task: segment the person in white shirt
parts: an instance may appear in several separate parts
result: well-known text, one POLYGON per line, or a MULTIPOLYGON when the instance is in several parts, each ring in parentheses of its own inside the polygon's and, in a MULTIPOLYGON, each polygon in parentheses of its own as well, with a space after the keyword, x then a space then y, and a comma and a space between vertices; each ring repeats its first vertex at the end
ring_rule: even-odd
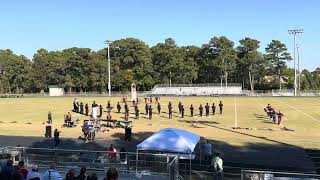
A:
POLYGON ((220 157, 220 154, 218 153, 216 153, 212 160, 211 165, 212 166, 213 166, 215 174, 214 175, 215 179, 220 180, 224 179, 223 178, 223 161, 220 157))
POLYGON ((55 164, 51 164, 49 170, 44 173, 43 176, 43 180, 63 180, 63 179, 60 173, 56 171, 56 166, 55 164))
POLYGON ((205 144, 203 145, 204 149, 204 155, 205 161, 210 161, 212 159, 212 155, 213 149, 212 144, 209 144, 211 143, 207 140, 205 144))
POLYGON ((32 165, 31 169, 33 170, 31 171, 29 171, 27 175, 26 180, 42 180, 42 178, 40 174, 39 172, 38 174, 38 166, 36 165, 32 165))

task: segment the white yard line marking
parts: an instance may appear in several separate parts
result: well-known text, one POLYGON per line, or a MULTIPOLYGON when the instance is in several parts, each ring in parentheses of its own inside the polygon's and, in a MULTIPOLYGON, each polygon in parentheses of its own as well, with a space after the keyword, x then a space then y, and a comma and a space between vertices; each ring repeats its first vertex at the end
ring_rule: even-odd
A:
POLYGON ((318 121, 316 122, 320 122, 320 120, 317 119, 312 116, 297 108, 286 103, 282 102, 278 100, 277 101, 282 103, 283 104, 284 104, 289 107, 293 109, 298 112, 299 112, 312 119, 313 120, 318 121))

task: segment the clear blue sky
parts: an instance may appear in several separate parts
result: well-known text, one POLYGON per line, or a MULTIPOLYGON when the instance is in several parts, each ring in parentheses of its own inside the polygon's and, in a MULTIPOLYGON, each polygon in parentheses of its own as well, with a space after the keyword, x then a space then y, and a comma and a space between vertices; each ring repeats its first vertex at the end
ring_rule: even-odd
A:
POLYGON ((299 39, 301 45, 301 63, 303 68, 313 70, 320 65, 320 0, 314 0, 197 0, 160 0, 156 1, 148 0, 56 0, 49 1, 41 0, 0 0, 0 49, 11 49, 18 54, 23 54, 30 58, 40 48, 45 48, 49 50, 59 50, 69 47, 87 47, 96 50, 104 47, 103 41, 107 39, 114 40, 127 37, 133 37, 141 39, 151 46, 169 37, 174 38, 178 45, 200 45, 209 41, 211 37, 225 35, 238 44, 238 40, 247 36, 255 38, 261 41, 262 51, 272 39, 277 39, 286 43, 292 52, 293 38, 286 32, 290 28, 305 28, 305 33, 299 39))

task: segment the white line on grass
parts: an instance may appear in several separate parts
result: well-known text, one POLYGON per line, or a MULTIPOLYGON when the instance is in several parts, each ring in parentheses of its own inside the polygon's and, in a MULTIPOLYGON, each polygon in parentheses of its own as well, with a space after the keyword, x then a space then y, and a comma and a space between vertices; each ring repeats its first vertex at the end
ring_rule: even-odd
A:
POLYGON ((317 119, 312 116, 297 108, 288 104, 281 101, 277 100, 278 101, 293 109, 298 112, 299 112, 312 119, 313 120, 318 121, 316 122, 320 122, 320 120, 317 119))
POLYGON ((236 97, 234 97, 234 101, 235 115, 235 125, 234 123, 236 129, 238 126, 237 112, 237 106, 236 97))

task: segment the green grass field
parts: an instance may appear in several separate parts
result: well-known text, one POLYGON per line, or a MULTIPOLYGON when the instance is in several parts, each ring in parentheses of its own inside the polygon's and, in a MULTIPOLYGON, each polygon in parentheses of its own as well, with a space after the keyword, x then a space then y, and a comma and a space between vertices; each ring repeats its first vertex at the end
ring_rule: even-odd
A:
MULTIPOLYGON (((170 127, 174 127, 187 130, 198 134, 205 138, 222 141, 235 146, 241 146, 250 143, 284 143, 306 148, 316 148, 320 147, 320 113, 319 109, 320 103, 320 98, 298 98, 276 97, 180 97, 161 97, 162 111, 167 112, 168 101, 173 101, 174 111, 178 111, 177 106, 179 101, 183 102, 185 109, 185 116, 182 120, 177 113, 173 114, 173 119, 168 119, 168 114, 163 112, 160 116, 156 112, 156 104, 153 103, 154 111, 152 120, 147 119, 147 115, 141 115, 139 120, 134 119, 134 114, 130 114, 130 118, 133 122, 133 134, 141 134, 155 132, 163 128, 170 127), (224 103, 224 111, 223 115, 211 115, 208 117, 202 117, 196 116, 191 119, 189 109, 191 103, 195 106, 195 113, 198 114, 198 110, 199 104, 205 105, 206 101, 210 104, 214 103, 218 104, 220 100, 224 103), (265 115, 263 108, 269 103, 273 105, 277 110, 281 110, 285 115, 282 125, 294 131, 284 131, 280 130, 281 126, 270 123, 272 121, 265 115), (242 128, 254 128, 250 130, 240 129, 231 129, 236 125, 242 128), (192 127, 194 123, 198 128, 192 127), (273 129, 274 131, 260 129, 273 129)), ((73 97, 52 97, 48 98, 34 98, 0 99, 0 135, 23 136, 36 136, 43 137, 44 133, 44 128, 48 111, 51 111, 53 115, 53 126, 60 129, 63 122, 63 115, 72 110, 73 97)), ((109 97, 80 97, 78 101, 88 103, 90 106, 94 99, 105 108, 109 97)), ((63 128, 61 137, 78 137, 81 133, 81 127, 74 128, 63 128)), ((113 129, 108 132, 98 134, 98 138, 114 138, 113 134, 118 133, 123 133, 124 129, 113 129)), ((122 99, 119 97, 112 97, 110 100, 112 106, 116 106, 116 103, 122 99)), ((113 118, 121 118, 125 115, 115 113, 115 109, 112 110, 113 118)), ((87 117, 73 113, 73 117, 82 120, 87 119, 87 117)), ((144 113, 144 105, 142 97, 140 102, 140 113, 144 113)), ((134 112, 130 102, 130 113, 134 112)))

